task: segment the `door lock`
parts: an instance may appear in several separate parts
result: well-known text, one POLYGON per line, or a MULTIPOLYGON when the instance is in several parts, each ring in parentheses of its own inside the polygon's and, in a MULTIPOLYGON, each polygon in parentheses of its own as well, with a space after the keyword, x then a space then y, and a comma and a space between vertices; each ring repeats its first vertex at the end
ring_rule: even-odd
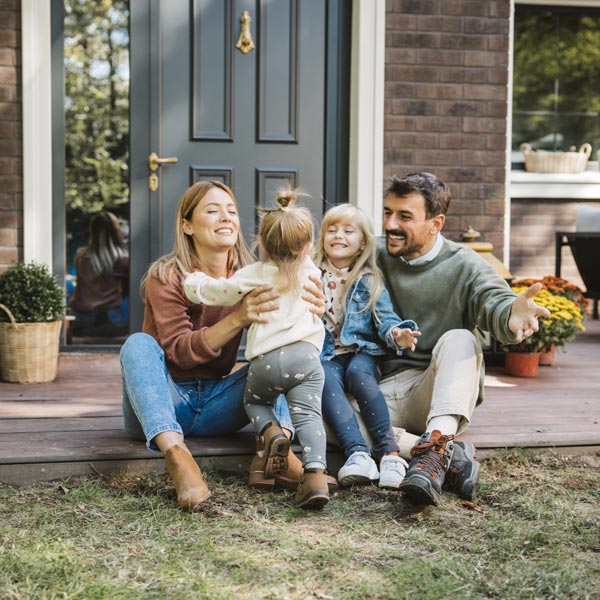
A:
POLYGON ((160 157, 153 151, 148 158, 149 167, 152 172, 149 177, 148 185, 149 189, 153 192, 157 190, 159 186, 159 178, 156 172, 159 166, 161 166, 164 164, 175 164, 179 161, 177 157, 170 157, 164 158, 160 157))

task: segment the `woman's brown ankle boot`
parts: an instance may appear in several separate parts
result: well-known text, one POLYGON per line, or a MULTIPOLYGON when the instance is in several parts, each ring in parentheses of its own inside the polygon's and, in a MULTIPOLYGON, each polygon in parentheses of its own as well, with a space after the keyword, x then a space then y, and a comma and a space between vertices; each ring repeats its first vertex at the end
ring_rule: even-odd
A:
POLYGON ((176 490, 178 503, 185 510, 192 511, 201 503, 210 497, 211 493, 204 480, 201 473, 200 468, 187 448, 179 445, 174 445, 165 451, 164 455, 167 469, 172 478, 176 490))
POLYGON ((329 492, 327 480, 327 476, 324 470, 320 469, 310 469, 304 471, 304 475, 302 480, 298 485, 295 500, 296 506, 308 509, 321 509, 329 500, 329 492))

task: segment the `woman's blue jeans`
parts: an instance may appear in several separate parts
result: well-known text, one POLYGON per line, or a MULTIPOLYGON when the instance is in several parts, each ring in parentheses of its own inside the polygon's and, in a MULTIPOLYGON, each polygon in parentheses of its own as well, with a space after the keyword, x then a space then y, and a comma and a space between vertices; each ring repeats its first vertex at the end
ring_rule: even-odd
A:
MULTIPOLYGON (((134 333, 125 341, 120 354, 123 388, 123 417, 126 431, 136 439, 145 439, 149 450, 158 450, 152 439, 164 431, 175 431, 184 436, 214 436, 232 433, 247 425, 249 421, 243 406, 243 399, 248 369, 248 365, 221 379, 207 380, 174 381, 168 371, 163 350, 152 336, 142 333, 134 333)), ((277 419, 282 427, 294 432, 285 398, 280 396, 275 405, 277 419)))
POLYGON ((336 356, 331 360, 322 362, 325 374, 322 402, 323 417, 335 434, 344 454, 348 456, 357 451, 371 452, 369 446, 362 435, 354 412, 346 396, 347 390, 357 401, 361 415, 373 441, 372 454, 378 459, 389 452, 398 451, 398 447, 394 437, 388 408, 384 397, 379 387, 381 373, 376 356, 360 352, 355 354, 349 353, 336 356))

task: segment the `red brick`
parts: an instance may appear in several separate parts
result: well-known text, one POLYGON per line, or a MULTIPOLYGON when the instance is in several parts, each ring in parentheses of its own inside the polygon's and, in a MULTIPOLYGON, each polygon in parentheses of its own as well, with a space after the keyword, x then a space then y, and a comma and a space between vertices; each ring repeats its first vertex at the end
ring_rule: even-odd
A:
POLYGON ((413 152, 410 150, 404 150, 397 148, 386 148, 384 151, 384 158, 386 163, 396 163, 411 164, 413 157, 413 152))
POLYGON ((389 31, 399 31, 416 30, 418 21, 416 15, 402 14, 388 11, 385 20, 386 29, 389 31))
POLYGON ((17 65, 17 56, 16 49, 10 48, 0 48, 0 65, 5 66, 11 66, 13 67, 17 65))
POLYGON ((0 85, 0 103, 6 102, 10 102, 15 103, 18 99, 18 88, 14 85, 0 85))
MULTIPOLYGON (((448 82, 457 83, 478 83, 482 84, 487 82, 488 76, 488 70, 481 68, 460 68, 448 67, 440 71, 439 76, 439 81, 444 83, 448 82)), ((465 96, 466 100, 471 98, 465 96)))
POLYGON ((392 32, 392 47, 421 48, 439 48, 440 34, 436 33, 407 32, 403 31, 401 32, 392 32))
POLYGON ((415 131, 415 118, 400 116, 394 116, 386 115, 384 119, 385 123, 383 128, 388 131, 415 131))
POLYGON ((21 177, 14 175, 0 175, 0 189, 7 193, 15 193, 21 191, 21 177))
POLYGON ((495 70, 488 70, 488 83, 506 86, 508 81, 508 71, 505 69, 499 69, 495 70))
MULTIPOLYGON (((385 82, 385 96, 392 99, 401 98, 415 98, 417 85, 413 83, 385 82)), ((390 111, 393 112, 393 103, 390 108, 390 111)))
POLYGON ((431 115, 435 114, 436 106, 435 102, 423 100, 395 100, 393 106, 394 113, 409 115, 431 115))
POLYGON ((438 141, 438 135, 436 134, 397 133, 393 133, 388 143, 389 147, 408 148, 432 148, 437 147, 438 141))
MULTIPOLYGON (((449 213, 446 217, 446 219, 443 231, 444 235, 448 237, 449 232, 456 232, 460 225, 460 217, 453 215, 449 213)), ((449 211, 452 211, 453 205, 452 201, 449 208, 449 211)), ((456 233, 453 234, 456 235, 456 233)))
POLYGON ((417 164, 422 164, 443 165, 448 166, 456 164, 456 152, 447 150, 438 150, 428 149, 426 150, 416 150, 414 153, 414 159, 417 164))
POLYGON ((5 175, 14 174, 19 174, 20 172, 21 161, 16 158, 7 158, 0 155, 0 173, 5 175))
POLYGON ((506 129, 506 124, 505 120, 499 119, 482 118, 474 117, 465 117, 463 120, 463 131, 467 133, 483 132, 484 133, 504 133, 506 129))
POLYGON ((502 86, 484 85, 464 85, 464 98, 470 100, 506 100, 507 90, 502 86))
POLYGON ((486 50, 488 45, 487 42, 487 38, 483 36, 460 34, 461 35, 453 34, 442 34, 439 41, 439 47, 441 48, 469 50, 486 50))
POLYGON ((21 156, 21 144, 20 140, 4 140, 0 139, 0 156, 21 156))
POLYGON ((475 151, 467 150, 462 153, 463 165, 486 166, 494 166, 500 164, 504 164, 505 160, 505 156, 502 152, 483 150, 485 151, 475 151))
POLYGON ((441 16, 423 15, 419 15, 417 19, 417 28, 422 31, 435 31, 447 33, 460 33, 463 29, 463 20, 458 17, 441 16))
POLYGON ((466 200, 456 199, 452 201, 452 209, 454 214, 462 216, 467 215, 481 215, 483 212, 483 207, 480 201, 466 200))
POLYGON ((0 211, 0 227, 4 228, 8 228, 17 229, 21 226, 22 218, 22 213, 17 211, 0 211))
POLYGON ((415 117, 417 131, 436 131, 440 132, 459 131, 460 125, 460 119, 457 117, 415 117))
POLYGON ((0 66, 0 85, 13 84, 17 84, 17 69, 14 67, 0 66))
POLYGON ((8 227, 4 220, 5 211, 12 211, 18 208, 16 199, 18 195, 0 192, 0 224, 4 227, 8 227))
POLYGON ((485 140, 486 149, 491 150, 505 150, 507 145, 507 138, 503 135, 497 134, 495 135, 490 135, 486 136, 486 142, 485 140))
POLYGON ((14 11, 16 12, 20 10, 21 0, 0 0, 0 10, 5 11, 3 10, 10 11, 14 11))
POLYGON ((436 50, 418 49, 417 62, 421 64, 443 66, 448 65, 461 66, 463 63, 464 54, 462 51, 440 50, 436 50))
POLYGON ((484 104, 479 102, 440 102, 438 111, 440 115, 451 115, 462 116, 466 115, 473 116, 483 116, 486 112, 486 108, 484 104))
POLYGON ((18 132, 17 123, 13 121, 14 122, 6 121, 0 121, 0 138, 5 139, 13 139, 18 136, 18 132))
POLYGON ((417 83, 414 97, 420 98, 443 99, 461 99, 463 95, 462 85, 437 84, 423 83, 417 83))
POLYGON ((487 48, 492 51, 503 51, 507 52, 509 45, 508 35, 490 35, 487 39, 487 48))
POLYGON ((500 188, 496 196, 496 197, 501 199, 486 200, 485 205, 485 213, 489 215, 493 215, 504 216, 506 207, 504 198, 505 190, 505 186, 499 186, 500 188))
POLYGON ((465 66, 474 67, 494 67, 506 69, 508 65, 508 53, 495 52, 469 51, 465 51, 465 57, 464 62, 465 66))
POLYGON ((18 36, 17 32, 8 29, 4 29, 0 28, 0 47, 9 47, 14 48, 18 47, 18 36))
MULTIPOLYGON (((495 117, 505 119, 508 114, 508 104, 506 98, 505 100, 496 102, 490 102, 486 103, 486 112, 487 116, 491 117, 495 117)), ((505 94, 507 91, 505 88, 505 94)))
POLYGON ((447 0, 441 4, 441 12, 444 14, 466 16, 464 15, 475 16, 487 16, 488 12, 487 1, 477 0, 447 0))
POLYGON ((476 183, 478 184, 465 183, 462 187, 463 198, 468 199, 472 199, 487 200, 491 199, 504 198, 504 185, 498 184, 492 184, 476 183))
POLYGON ((2 7, 0 7, 0 28, 6 30, 16 30, 19 25, 19 21, 17 13, 14 11, 1 10, 2 7))
POLYGON ((504 183, 506 178, 506 169, 503 164, 503 166, 494 168, 486 167, 484 171, 483 181, 487 183, 504 183))
POLYGON ((448 182, 452 181, 459 182, 477 182, 482 180, 482 169, 480 168, 455 166, 457 167, 443 167, 438 170, 438 175, 443 181, 448 182))
POLYGON ((440 134, 440 148, 445 149, 457 149, 461 150, 466 149, 484 149, 486 137, 481 135, 472 135, 451 133, 453 134, 440 134))
POLYGON ((10 103, 0 102, 0 121, 16 121, 21 119, 21 105, 14 103, 10 103))
POLYGON ((439 12, 439 4, 438 0, 397 0, 396 5, 396 12, 402 12, 412 14, 420 13, 427 14, 434 14, 439 12))
POLYGON ((13 263, 19 260, 19 250, 15 247, 0 247, 0 264, 4 267, 4 270, 13 263))
POLYGON ((8 247, 17 245, 17 233, 16 229, 0 229, 0 247, 8 247))
POLYGON ((399 81, 403 82, 410 81, 423 81, 434 82, 438 81, 439 73, 439 69, 431 67, 405 66, 394 66, 386 70, 386 78, 390 81, 399 81))
POLYGON ((464 24, 464 29, 465 33, 480 34, 484 34, 488 35, 499 34, 508 35, 508 19, 490 18, 491 19, 477 18, 466 17, 464 24))
POLYGON ((399 64, 415 64, 417 61, 417 50, 408 48, 391 48, 387 47, 385 55, 386 65, 399 64))

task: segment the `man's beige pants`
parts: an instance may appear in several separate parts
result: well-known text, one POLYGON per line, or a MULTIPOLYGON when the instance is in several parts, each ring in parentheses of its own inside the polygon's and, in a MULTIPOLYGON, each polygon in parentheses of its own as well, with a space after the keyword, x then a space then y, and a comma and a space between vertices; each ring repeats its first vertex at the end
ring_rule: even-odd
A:
MULTIPOLYGON (((479 396, 482 373, 483 355, 480 343, 472 333, 466 330, 450 330, 439 339, 433 350, 431 362, 425 370, 412 368, 400 372, 382 380, 380 386, 387 403, 396 439, 402 450, 406 447, 401 438, 407 432, 419 436, 426 431, 429 420, 435 416, 454 415, 460 418, 458 433, 464 431, 468 426, 479 396)), ((349 397, 365 439, 371 444, 370 437, 361 418, 357 403, 353 398, 349 397)))

